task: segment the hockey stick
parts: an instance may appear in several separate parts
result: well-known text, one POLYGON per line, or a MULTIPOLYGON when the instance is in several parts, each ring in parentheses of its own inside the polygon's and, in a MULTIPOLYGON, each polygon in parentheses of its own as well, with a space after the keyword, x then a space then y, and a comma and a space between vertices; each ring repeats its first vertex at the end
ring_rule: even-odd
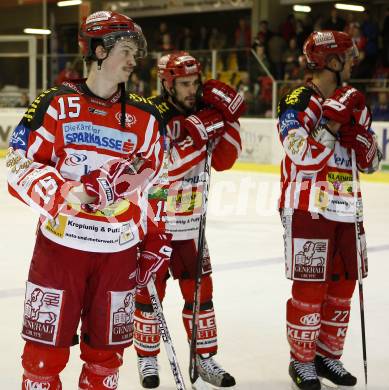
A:
POLYGON ((163 311, 157 292, 153 278, 151 278, 147 285, 147 288, 149 293, 150 299, 154 312, 159 323, 160 333, 164 343, 167 355, 171 368, 174 379, 178 390, 186 390, 184 381, 179 365, 177 357, 170 334, 167 325, 163 311))
POLYGON ((197 250, 197 265, 195 281, 195 288, 193 308, 192 326, 192 330, 190 348, 190 352, 189 373, 192 387, 199 389, 201 386, 201 378, 199 377, 196 360, 197 350, 197 331, 199 322, 200 300, 200 294, 202 274, 203 257, 204 253, 205 235, 206 217, 210 180, 211 168, 212 146, 209 141, 206 146, 206 151, 207 155, 204 164, 204 185, 202 201, 202 213, 200 219, 197 250))
POLYGON ((364 306, 363 283, 363 271, 362 269, 363 265, 362 261, 363 251, 361 240, 362 206, 358 198, 357 173, 356 161, 356 157, 355 150, 352 150, 352 167, 353 189, 354 200, 355 210, 355 226, 356 244, 358 275, 359 297, 360 312, 361 324, 362 342, 363 360, 364 364, 365 384, 367 387, 367 363, 366 342, 365 325, 364 306))

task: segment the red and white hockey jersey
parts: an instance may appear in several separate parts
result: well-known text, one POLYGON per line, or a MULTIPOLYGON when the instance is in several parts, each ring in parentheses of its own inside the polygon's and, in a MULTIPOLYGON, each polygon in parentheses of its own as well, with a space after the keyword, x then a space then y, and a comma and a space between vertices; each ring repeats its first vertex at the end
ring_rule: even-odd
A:
MULTIPOLYGON (((157 185, 152 188, 149 193, 149 230, 163 230, 165 221, 167 232, 173 234, 173 240, 184 240, 197 238, 202 208, 202 200, 204 179, 204 164, 207 156, 206 147, 196 149, 190 136, 187 135, 182 125, 186 117, 160 95, 151 99, 163 115, 167 134, 167 145, 165 174, 161 175, 157 185)), ((241 152, 241 141, 239 133, 240 126, 238 122, 226 122, 224 131, 220 137, 216 138, 212 153, 212 167, 218 171, 226 170, 232 167, 241 152)))
POLYGON ((154 172, 147 180, 152 184, 160 172, 163 156, 162 139, 159 132, 160 116, 156 108, 145 100, 137 102, 127 99, 125 105, 125 128, 121 128, 121 101, 119 92, 108 99, 102 99, 94 95, 87 87, 84 81, 65 83, 61 86, 52 88, 40 94, 30 106, 11 137, 7 164, 9 168, 8 180, 10 193, 38 211, 42 215, 40 228, 43 234, 52 241, 65 246, 92 252, 115 252, 124 250, 137 244, 143 237, 145 233, 142 216, 141 201, 144 195, 138 191, 134 193, 133 198, 120 201, 96 213, 89 213, 75 204, 67 204, 53 221, 47 205, 53 204, 53 199, 61 199, 59 192, 62 184, 67 181, 79 181, 81 176, 101 166, 112 158, 127 158, 133 155, 139 155, 150 160, 154 172))
MULTIPOLYGON (((351 151, 341 145, 336 140, 334 149, 329 148, 316 141, 312 135, 313 131, 318 128, 322 119, 322 110, 323 98, 308 85, 296 88, 281 99, 278 106, 278 119, 277 126, 280 139, 285 151, 285 155, 281 164, 281 195, 278 206, 282 209, 297 209, 321 214, 328 219, 343 222, 355 222, 355 208, 353 192, 353 185, 351 151)), ((361 206, 361 195, 358 190, 358 206, 361 206)), ((359 176, 355 188, 359 188, 359 176)))

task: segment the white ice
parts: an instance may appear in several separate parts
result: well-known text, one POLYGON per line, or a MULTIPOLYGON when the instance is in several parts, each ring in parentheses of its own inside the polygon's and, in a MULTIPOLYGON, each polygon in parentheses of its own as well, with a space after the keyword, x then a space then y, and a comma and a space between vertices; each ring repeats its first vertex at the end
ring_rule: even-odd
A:
MULTIPOLYGON (((212 173, 211 196, 206 230, 214 271, 214 302, 216 311, 219 336, 219 353, 215 359, 237 379, 236 389, 246 390, 250 389, 283 390, 291 387, 287 371, 289 359, 285 328, 285 302, 289 296, 291 283, 284 277, 282 230, 276 207, 279 178, 275 175, 232 171, 225 173, 212 173)), ((20 388, 22 370, 20 360, 23 343, 20 337, 23 310, 24 288, 33 247, 37 216, 25 206, 8 195, 5 184, 5 167, 2 159, 0 170, 0 316, 0 390, 15 390, 20 388)), ((365 203, 365 222, 369 251, 369 277, 364 281, 369 390, 389 389, 388 371, 389 363, 389 298, 388 289, 389 267, 389 240, 388 231, 389 209, 389 184, 366 183, 362 185, 365 203)), ((175 282, 170 281, 164 305, 165 313, 188 389, 188 349, 181 320, 182 298, 175 282)), ((346 367, 359 378, 357 389, 364 389, 364 373, 363 369, 358 295, 357 290, 353 302, 351 321, 343 358, 346 367)), ((134 348, 126 349, 124 364, 120 372, 119 389, 135 390, 142 389, 139 383, 134 348)), ((72 348, 70 361, 61 375, 64 390, 76 390, 81 364, 78 347, 72 348)), ((161 345, 160 364, 161 390, 175 388, 163 345, 161 345)))

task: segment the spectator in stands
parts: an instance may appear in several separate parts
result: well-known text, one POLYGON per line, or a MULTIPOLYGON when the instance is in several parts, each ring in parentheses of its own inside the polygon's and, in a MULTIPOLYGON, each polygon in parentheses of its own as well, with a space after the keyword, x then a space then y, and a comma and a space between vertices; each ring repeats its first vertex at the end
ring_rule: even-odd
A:
POLYGON ((385 14, 385 16, 383 24, 382 34, 383 50, 382 52, 383 64, 385 67, 389 67, 389 8, 387 8, 385 14))
POLYGON ((374 120, 387 121, 389 121, 389 105, 388 92, 379 92, 378 96, 378 100, 376 104, 373 105, 372 110, 372 115, 374 120))
POLYGON ((217 27, 212 27, 211 32, 209 37, 208 46, 210 50, 216 50, 218 51, 218 55, 221 60, 222 65, 223 69, 227 69, 227 66, 228 52, 222 51, 225 47, 226 43, 226 35, 220 31, 217 27))
POLYGON ((234 46, 237 50, 237 56, 238 66, 239 70, 247 70, 247 63, 248 55, 247 48, 251 48, 251 30, 249 25, 245 18, 240 18, 239 23, 235 31, 235 46, 234 46))
POLYGON ((297 47, 296 37, 289 40, 289 46, 283 54, 282 60, 284 69, 284 79, 286 80, 295 79, 297 75, 298 67, 298 58, 300 53, 297 47))
MULTIPOLYGON (((203 25, 201 25, 199 30, 199 34, 196 35, 197 46, 197 50, 208 50, 209 34, 207 27, 203 25)), ((203 62, 201 61, 200 61, 201 63, 203 62)))
POLYGON ((316 19, 313 26, 313 31, 319 31, 323 30, 324 20, 323 16, 321 13, 316 19))
POLYGON ((280 31, 281 35, 287 43, 288 41, 296 35, 296 22, 295 18, 293 14, 289 14, 287 18, 280 26, 280 31))
POLYGON ((364 56, 364 52, 366 45, 366 38, 363 34, 361 30, 361 28, 358 22, 355 22, 349 26, 349 33, 353 41, 357 47, 360 53, 359 60, 362 60, 364 56))
POLYGON ((77 79, 80 78, 80 75, 76 70, 73 62, 69 61, 67 61, 65 65, 65 67, 58 75, 54 82, 56 85, 60 85, 65 81, 73 79, 77 79))
POLYGON ((153 41, 155 44, 155 49, 159 50, 160 46, 161 48, 163 44, 163 37, 165 34, 169 34, 170 36, 170 33, 168 29, 168 26, 166 22, 162 21, 159 25, 159 30, 155 33, 153 41))
POLYGON ((298 58, 298 66, 296 70, 292 76, 294 76, 292 78, 296 80, 300 83, 304 83, 304 84, 310 79, 313 77, 311 71, 307 69, 306 57, 304 55, 300 55, 298 58))
POLYGON ((373 21, 369 11, 365 11, 363 14, 363 22, 361 25, 361 29, 363 34, 366 38, 365 57, 364 61, 366 62, 367 66, 370 71, 366 78, 371 78, 374 72, 374 68, 375 68, 378 55, 378 46, 379 28, 377 22, 373 21))
POLYGON ((271 63, 272 69, 272 73, 275 79, 279 80, 283 80, 283 54, 287 47, 286 42, 279 33, 275 33, 271 38, 269 42, 269 58, 271 63))
POLYGON ((128 84, 128 91, 132 93, 134 93, 141 96, 150 96, 150 89, 146 82, 140 78, 137 72, 133 72, 130 77, 128 84))
POLYGON ((303 49, 303 45, 306 39, 312 31, 312 25, 306 24, 301 20, 297 18, 296 23, 296 34, 295 39, 296 37, 296 43, 299 54, 301 54, 303 49))
POLYGON ((241 72, 241 77, 236 87, 237 92, 244 98, 247 108, 246 110, 247 114, 252 114, 255 112, 254 101, 253 89, 253 85, 250 80, 250 76, 248 72, 241 72))
POLYGON ((273 34, 271 30, 269 28, 269 24, 267 20, 261 20, 259 24, 259 30, 255 39, 254 38, 254 43, 258 45, 263 45, 265 49, 266 55, 268 55, 268 43, 273 34))
POLYGON ((167 32, 162 35, 161 44, 158 48, 158 51, 166 52, 169 51, 174 51, 175 49, 174 45, 172 42, 171 34, 168 32, 167 32))
POLYGON ((179 50, 190 51, 192 48, 192 33, 190 28, 188 27, 184 27, 181 33, 179 34, 177 46, 179 50))
POLYGON ((331 11, 330 15, 331 15, 329 19, 326 20, 323 24, 323 29, 329 30, 342 31, 344 30, 346 23, 344 19, 342 17, 338 16, 337 9, 332 7, 331 11))

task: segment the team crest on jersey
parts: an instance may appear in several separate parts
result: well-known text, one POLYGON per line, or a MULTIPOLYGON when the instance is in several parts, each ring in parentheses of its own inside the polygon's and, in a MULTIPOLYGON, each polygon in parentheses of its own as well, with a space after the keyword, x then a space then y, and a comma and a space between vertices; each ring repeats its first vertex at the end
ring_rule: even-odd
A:
POLYGON ((24 307, 24 316, 22 333, 25 338, 47 344, 55 345, 60 317, 63 295, 63 291, 55 289, 43 287, 27 281, 26 287, 26 291, 24 307))
MULTIPOLYGON (((136 119, 135 116, 128 113, 125 113, 125 125, 126 127, 130 127, 136 123, 136 119)), ((121 120, 122 114, 121 112, 117 112, 115 115, 115 117, 117 120, 119 124, 121 124, 121 120)))
POLYGON ((113 345, 116 344, 123 344, 132 341, 133 335, 133 317, 135 309, 135 289, 130 291, 118 292, 110 292, 110 301, 111 306, 110 315, 111 320, 110 321, 109 344, 113 345))
POLYGON ((313 239, 307 240, 308 239, 295 238, 293 241, 294 254, 293 273, 293 280, 306 280, 325 281, 326 279, 327 256, 328 252, 328 240, 313 239))

